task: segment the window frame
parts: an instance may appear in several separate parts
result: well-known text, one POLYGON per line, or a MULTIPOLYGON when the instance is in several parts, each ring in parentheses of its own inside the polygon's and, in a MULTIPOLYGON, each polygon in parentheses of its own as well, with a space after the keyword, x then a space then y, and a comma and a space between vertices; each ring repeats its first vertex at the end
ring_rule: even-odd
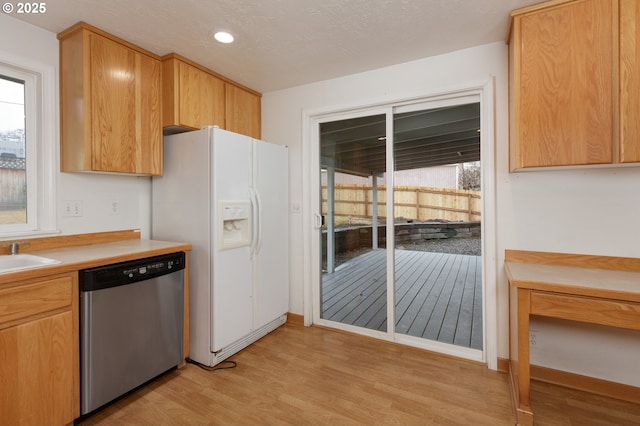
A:
POLYGON ((56 224, 56 147, 58 143, 56 97, 56 72, 53 66, 0 51, 0 74, 15 79, 25 81, 25 139, 27 195, 27 222, 20 224, 0 224, 0 238, 8 238, 57 233, 56 224))

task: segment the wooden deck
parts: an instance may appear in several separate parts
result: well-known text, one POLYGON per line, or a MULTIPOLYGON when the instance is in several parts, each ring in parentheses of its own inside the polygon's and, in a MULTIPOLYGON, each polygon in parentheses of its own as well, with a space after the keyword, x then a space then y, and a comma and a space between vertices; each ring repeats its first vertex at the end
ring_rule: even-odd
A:
MULTIPOLYGON (((396 332, 465 347, 482 350, 482 314, 481 257, 477 256, 401 250, 395 250, 396 274, 396 332)), ((342 265, 332 274, 322 274, 322 318, 334 321, 386 332, 386 250, 378 249, 366 253, 342 265)))

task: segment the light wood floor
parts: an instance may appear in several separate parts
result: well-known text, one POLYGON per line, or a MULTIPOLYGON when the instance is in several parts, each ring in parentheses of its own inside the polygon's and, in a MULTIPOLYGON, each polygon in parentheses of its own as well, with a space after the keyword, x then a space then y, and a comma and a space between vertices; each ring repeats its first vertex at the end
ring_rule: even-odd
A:
MULTIPOLYGON (((483 365, 438 355, 417 349, 315 327, 307 328, 298 325, 286 324, 233 357, 238 368, 209 372, 189 364, 182 370, 170 372, 141 389, 85 420, 82 424, 119 425, 340 425, 363 424, 430 425, 511 425, 514 420, 507 375, 489 370, 483 365)), ((640 424, 640 406, 630 404, 549 385, 534 383, 532 390, 532 402, 536 410, 538 425, 640 424)))
MULTIPOLYGON (((482 273, 481 256, 426 252, 407 250, 395 250, 395 266, 396 332, 475 349, 482 350, 483 341, 482 330, 482 273)), ((385 332, 387 327, 386 315, 386 249, 376 249, 361 255, 342 265, 333 273, 324 273, 322 277, 322 318, 385 332)))

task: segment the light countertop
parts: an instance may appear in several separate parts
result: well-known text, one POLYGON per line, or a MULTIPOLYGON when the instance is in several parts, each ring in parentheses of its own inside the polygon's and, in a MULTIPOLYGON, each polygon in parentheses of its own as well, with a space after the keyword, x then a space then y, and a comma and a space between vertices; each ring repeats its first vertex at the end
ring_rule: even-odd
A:
POLYGON ((121 241, 67 247, 36 251, 28 253, 60 261, 56 264, 5 273, 0 273, 0 286, 7 283, 51 275, 71 272, 88 268, 160 255, 181 251, 190 251, 192 245, 185 243, 138 239, 130 239, 121 241))

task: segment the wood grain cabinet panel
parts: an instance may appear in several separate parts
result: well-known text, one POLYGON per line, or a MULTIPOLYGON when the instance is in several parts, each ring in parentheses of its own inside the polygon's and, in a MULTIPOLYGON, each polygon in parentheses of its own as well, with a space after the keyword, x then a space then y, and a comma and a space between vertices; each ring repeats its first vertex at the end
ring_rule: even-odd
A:
POLYGON ((640 304, 629 302, 621 302, 613 300, 604 300, 596 298, 572 296, 537 291, 531 293, 531 314, 609 326, 629 329, 640 330, 640 324, 636 321, 640 315, 640 304))
POLYGON ((553 0, 512 12, 509 53, 510 93, 510 170, 540 167, 588 165, 605 165, 640 162, 640 75, 637 70, 640 63, 640 6, 638 0, 553 0))
POLYGON ((640 0, 620 0, 620 88, 619 92, 620 100, 620 163, 640 162, 640 0))
POLYGON ((612 0, 580 0, 516 15, 513 20, 511 46, 512 63, 511 88, 513 92, 511 163, 512 168, 597 164, 610 163, 612 159, 613 103, 612 99, 613 55, 612 0))
POLYGON ((44 280, 31 284, 26 284, 19 287, 14 287, 0 290, 0 323, 5 323, 49 311, 62 308, 69 308, 72 303, 72 279, 67 277, 44 280))
POLYGON ((1 309, 5 314, 0 319, 0 360, 0 425, 68 425, 79 416, 80 395, 79 390, 78 292, 77 273, 10 284, 0 290, 1 309))
POLYGON ((225 108, 226 112, 226 129, 238 133, 250 136, 257 139, 261 139, 261 97, 253 93, 231 84, 226 84, 225 108))
POLYGON ((86 24, 80 23, 57 35, 60 40, 61 94, 61 170, 127 173, 143 175, 162 175, 161 83, 161 66, 159 57, 138 48, 86 24))
POLYGON ((224 97, 225 86, 223 81, 211 75, 201 71, 196 68, 182 62, 179 63, 180 77, 180 119, 181 124, 198 129, 208 125, 215 125, 223 127, 225 122, 224 97))
POLYGON ((165 134, 194 130, 210 125, 215 125, 221 128, 256 138, 261 138, 261 95, 230 80, 192 61, 177 54, 173 53, 162 57, 163 69, 163 125, 165 134))
POLYGON ((208 125, 216 125, 224 129, 225 119, 224 97, 225 89, 225 84, 223 80, 187 62, 177 55, 163 56, 163 89, 166 93, 163 108, 163 127, 170 127, 193 129, 199 129, 208 125))

